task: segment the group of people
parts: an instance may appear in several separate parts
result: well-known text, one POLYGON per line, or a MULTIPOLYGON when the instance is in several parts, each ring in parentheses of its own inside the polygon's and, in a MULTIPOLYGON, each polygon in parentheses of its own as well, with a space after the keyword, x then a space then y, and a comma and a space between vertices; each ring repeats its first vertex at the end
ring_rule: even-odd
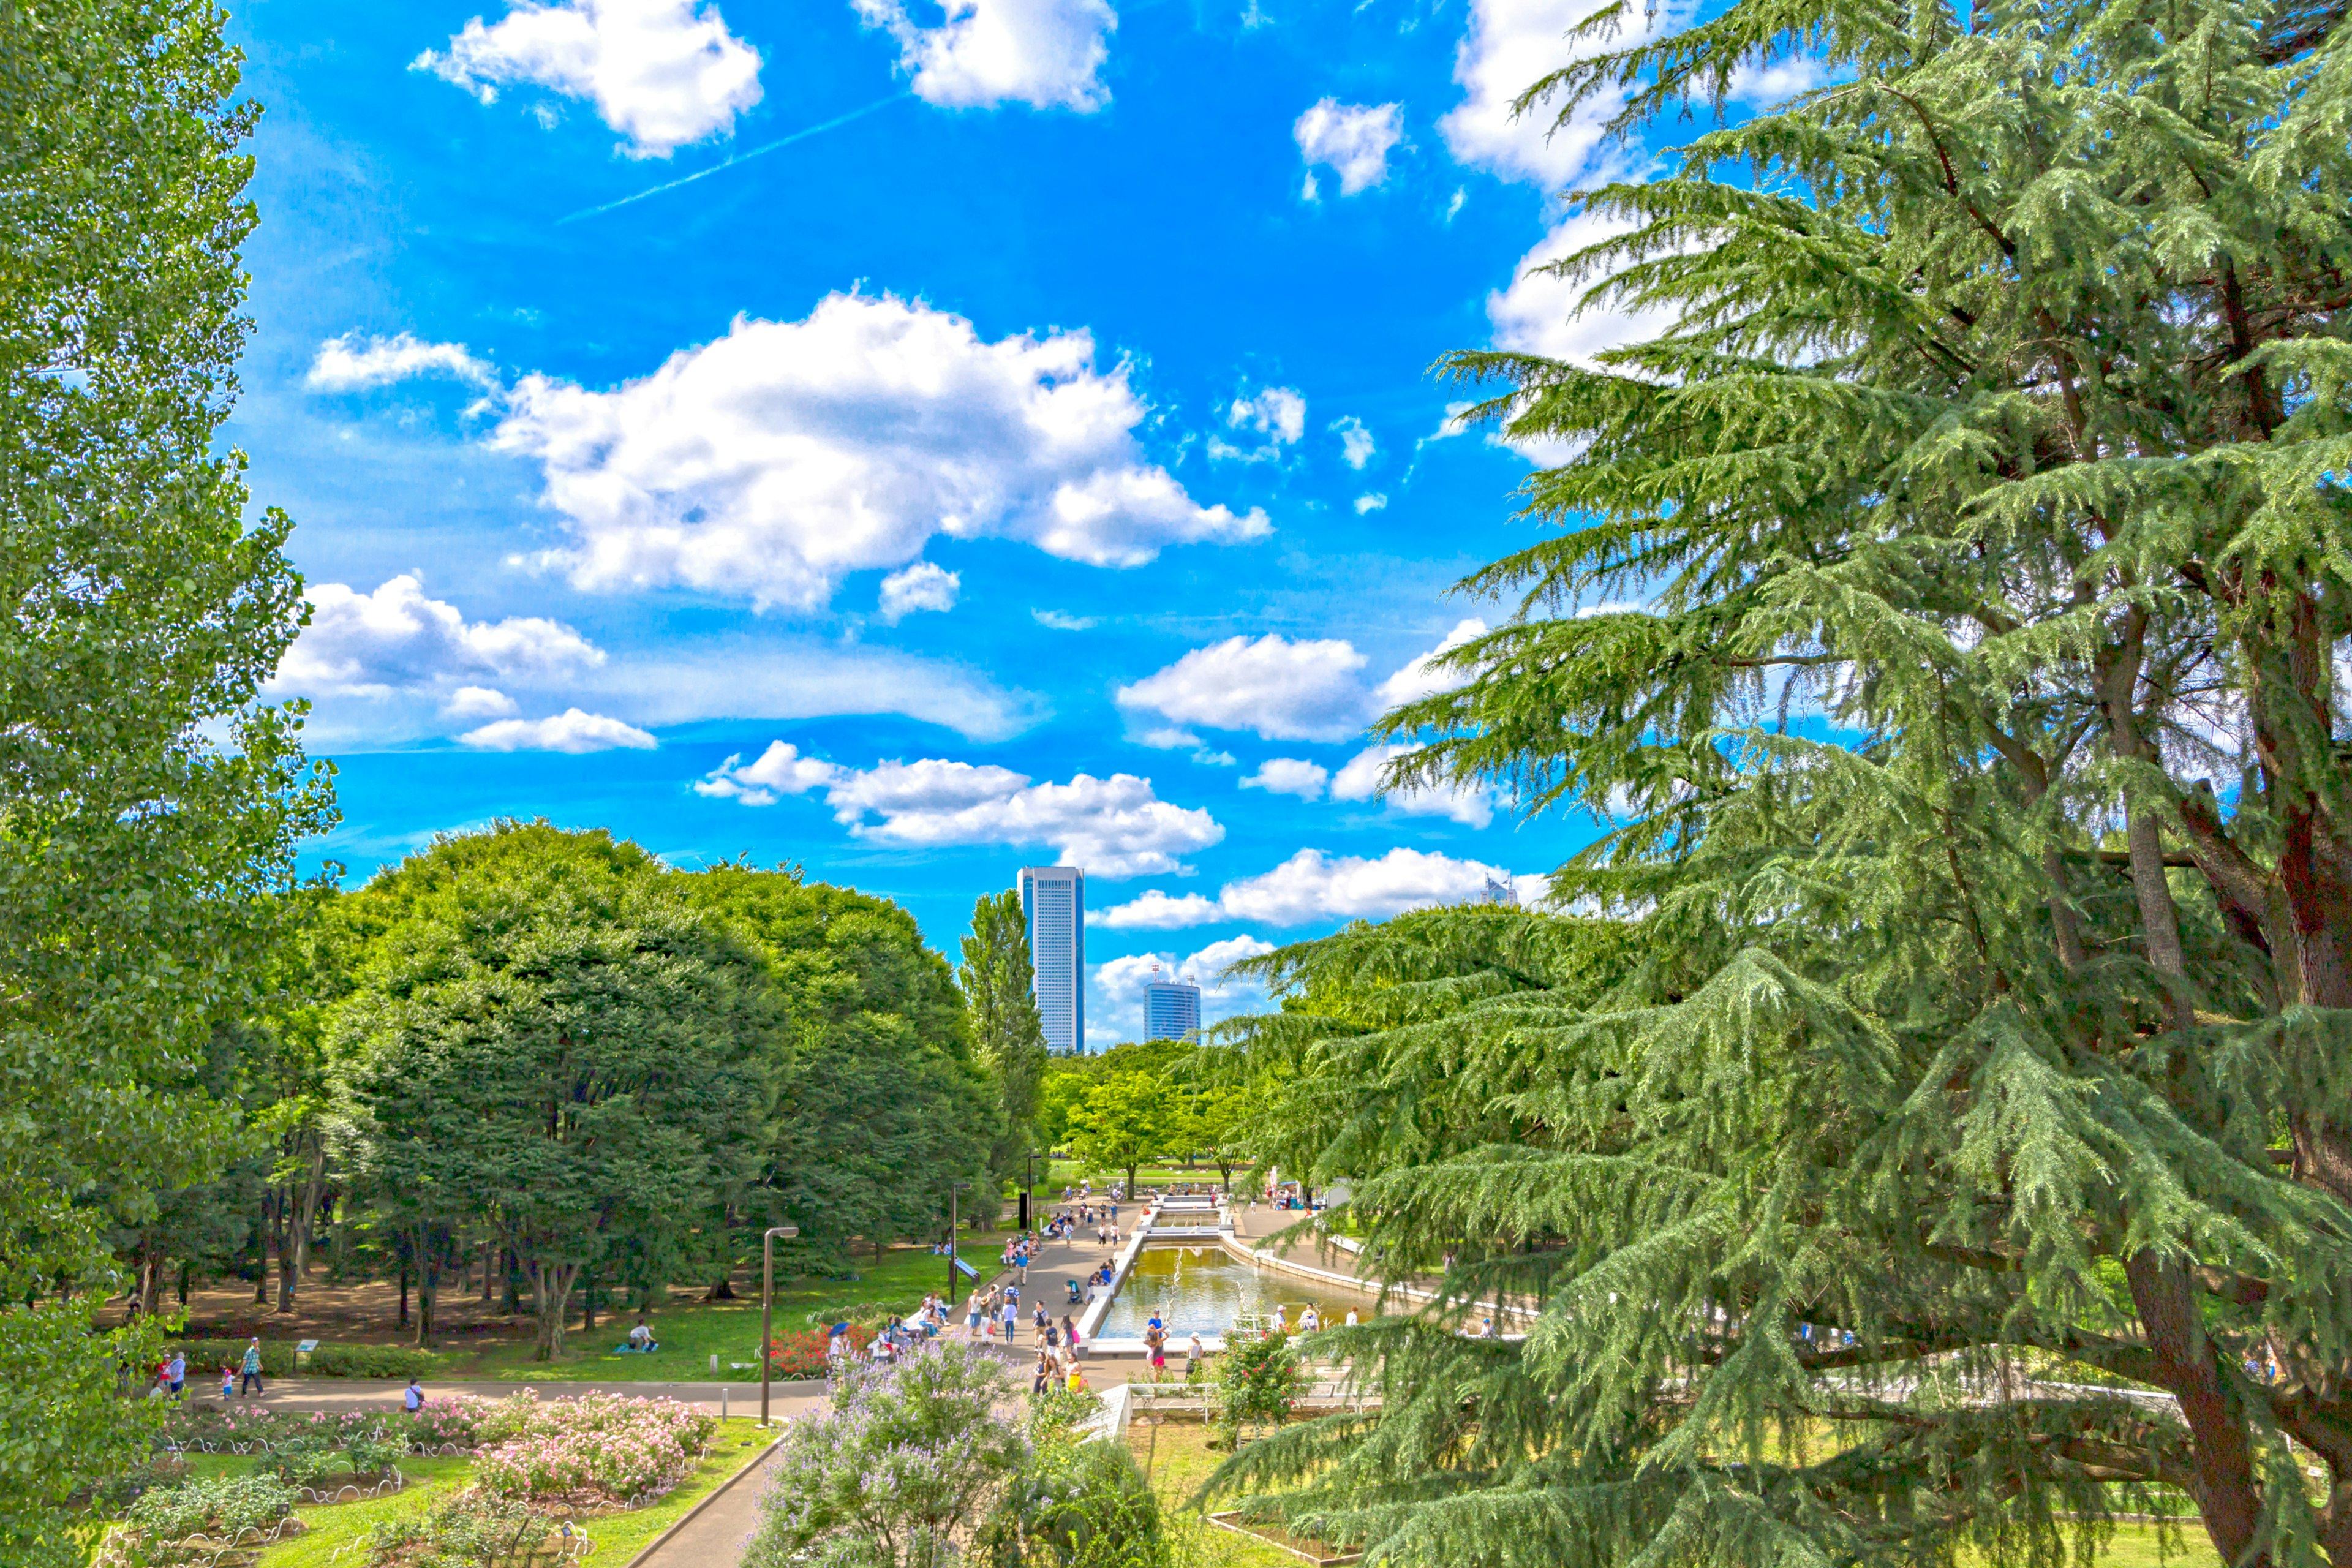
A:
MULTIPOLYGON (((239 1363, 224 1363, 221 1368, 221 1396, 225 1403, 247 1394, 257 1400, 265 1395, 260 1343, 257 1338, 250 1340, 239 1363)), ((152 1399, 184 1400, 189 1368, 184 1350, 176 1350, 155 1366, 147 1396, 152 1399)))

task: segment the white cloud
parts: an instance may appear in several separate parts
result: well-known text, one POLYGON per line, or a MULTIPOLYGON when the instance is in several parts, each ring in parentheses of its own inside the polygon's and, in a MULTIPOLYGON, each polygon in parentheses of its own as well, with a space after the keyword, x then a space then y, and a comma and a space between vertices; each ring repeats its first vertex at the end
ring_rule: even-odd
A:
POLYGON ((1040 608, 1032 610, 1033 618, 1039 624, 1052 629, 1078 632, 1091 629, 1098 624, 1097 617, 1076 616, 1055 610, 1040 608))
POLYGON ((1268 385, 1253 397, 1234 399, 1227 412, 1226 426, 1233 430, 1255 432, 1265 439, 1255 447, 1238 447, 1213 436, 1206 446, 1212 458, 1255 461, 1280 459, 1286 447, 1296 445, 1304 435, 1307 404, 1303 395, 1292 388, 1268 385))
POLYGON ((1353 504, 1354 510, 1360 516, 1385 508, 1387 501, 1386 494, 1380 492, 1371 492, 1357 497, 1353 504))
POLYGON ((803 756, 793 744, 778 741, 748 767, 732 756, 693 786, 698 793, 756 806, 772 805, 782 795, 822 791, 836 819, 857 837, 887 843, 927 847, 955 845, 1052 845, 1061 858, 1107 879, 1181 871, 1179 856, 1218 843, 1225 831, 1205 809, 1185 809, 1156 798, 1150 780, 1121 773, 1104 780, 1081 773, 1066 784, 1031 784, 1027 776, 1004 768, 940 759, 887 761, 863 770, 803 756))
POLYGON ((1312 801, 1320 797, 1330 776, 1328 769, 1308 760, 1276 757, 1265 760, 1255 773, 1240 781, 1243 787, 1265 789, 1270 793, 1294 795, 1303 800, 1312 801))
POLYGON ((520 0, 493 26, 474 16, 443 52, 425 51, 413 63, 491 102, 501 86, 526 82, 593 102, 604 123, 628 139, 628 151, 635 156, 665 156, 677 147, 731 130, 737 116, 761 101, 760 54, 729 31, 717 6, 694 0, 563 0, 548 5, 520 0))
POLYGON ((1176 929, 1214 922, 1223 918, 1220 902, 1195 893, 1173 898, 1158 889, 1150 889, 1128 903, 1087 911, 1087 923, 1116 929, 1176 929))
POLYGON ((1107 38, 1118 21, 1108 0, 940 0, 945 20, 934 26, 918 26, 903 0, 852 0, 866 26, 887 31, 900 46, 900 68, 911 73, 913 91, 929 102, 946 107, 989 107, 1010 101, 1091 112, 1108 101, 1109 94, 1097 74, 1107 58, 1107 38))
POLYGON ((402 691, 454 692, 471 677, 487 676, 539 684, 572 678, 603 665, 607 656, 572 628, 543 617, 515 617, 495 622, 468 622, 456 605, 426 596, 417 577, 402 574, 365 595, 342 584, 320 584, 310 591, 311 619, 282 659, 272 683, 273 689, 310 697, 356 696, 380 698, 402 691))
POLYGON ((1365 716, 1363 687, 1359 674, 1367 660, 1348 641, 1334 639, 1291 641, 1276 633, 1254 640, 1238 636, 1186 654, 1175 663, 1117 692, 1123 707, 1156 712, 1173 721, 1235 730, 1252 730, 1268 739, 1339 739, 1358 731, 1365 716))
POLYGON ((1090 923, 1115 929, 1175 929, 1227 921, 1245 921, 1280 927, 1294 927, 1337 920, 1388 918, 1409 910, 1475 900, 1484 897, 1490 880, 1509 883, 1523 905, 1539 901, 1548 887, 1540 876, 1517 876, 1495 866, 1398 847, 1378 859, 1327 855, 1318 849, 1303 849, 1269 871, 1226 884, 1213 900, 1194 893, 1173 899, 1153 889, 1129 903, 1109 907, 1090 917, 1090 923))
POLYGON ((1375 693, 1377 705, 1384 710, 1449 689, 1461 683, 1460 678, 1433 668, 1431 662, 1435 657, 1486 634, 1489 628, 1484 621, 1474 617, 1459 621, 1430 653, 1414 658, 1383 681, 1375 693))
POLYGON ((909 614, 920 611, 944 612, 953 608, 960 594, 960 575, 929 562, 919 562, 886 577, 879 587, 878 616, 887 623, 895 624, 909 614))
POLYGON ((1087 1005, 1091 1037, 1095 1019, 1103 1023, 1105 1041, 1141 1037, 1145 988, 1154 978, 1186 981, 1202 987, 1202 1022, 1207 1025, 1238 1014, 1265 1010, 1271 1002, 1259 984, 1223 973, 1234 963, 1276 951, 1273 944, 1247 933, 1213 942, 1181 959, 1171 952, 1148 952, 1112 959, 1093 968, 1087 1005))
POLYGON ((1171 727, 1162 727, 1149 730, 1132 737, 1137 743, 1154 749, 1166 750, 1179 750, 1199 746, 1202 743, 1199 736, 1186 730, 1171 727))
POLYGON ((1328 428, 1340 437, 1344 458, 1351 468, 1360 471, 1366 468, 1377 451, 1376 440, 1370 429, 1355 416, 1344 416, 1330 424, 1328 428))
POLYGON ((1559 223, 1521 259, 1513 282, 1489 295, 1487 307, 1496 345, 1508 351, 1531 353, 1590 367, 1596 353, 1657 335, 1675 323, 1673 311, 1626 310, 1605 296, 1579 316, 1577 305, 1594 280, 1572 282, 1538 268, 1623 231, 1624 224, 1581 210, 1559 223))
POLYGON ((590 589, 677 584, 800 607, 821 606, 846 572, 912 563, 933 533, 1022 539, 1054 555, 1103 566, 1139 566, 1172 543, 1251 540, 1271 531, 1263 511, 1198 506, 1165 469, 1144 460, 1135 433, 1150 410, 1129 384, 1126 364, 1097 373, 1093 339, 1081 330, 983 341, 965 319, 893 297, 832 294, 797 323, 738 318, 724 339, 675 354, 655 374, 603 393, 534 374, 516 385, 495 444, 541 460, 549 504, 563 518, 575 543, 545 558, 590 589))
POLYGON ((1367 801, 1380 797, 1390 809, 1404 815, 1444 816, 1476 828, 1488 826, 1494 816, 1493 794, 1489 789, 1416 788, 1380 795, 1381 772, 1386 763, 1413 748, 1399 745, 1368 747, 1349 761, 1331 781, 1330 793, 1333 799, 1367 801))
POLYGON ((1666 17, 1647 14, 1630 16, 1622 31, 1611 37, 1569 44, 1564 37, 1571 26, 1606 4, 1606 0, 1472 0, 1470 27, 1457 51, 1454 79, 1464 88, 1464 100, 1439 121, 1441 131, 1456 162, 1556 192, 1577 182, 1602 141, 1602 127, 1622 103, 1622 92, 1606 89, 1582 106, 1567 127, 1554 130, 1552 112, 1538 103, 1524 116, 1514 116, 1511 105, 1537 77, 1601 50, 1649 36, 1666 17))
POLYGON ((1230 752, 1204 748, 1194 752, 1191 760, 1201 765, 1225 767, 1236 766, 1238 759, 1230 752))
MULTIPOLYGON (((1414 658, 1374 687, 1361 677, 1367 659, 1346 639, 1290 640, 1274 633, 1253 639, 1239 636, 1189 652, 1174 663, 1117 691, 1117 700, 1132 714, 1151 713, 1177 723, 1254 731, 1269 740, 1345 740, 1389 707, 1444 689, 1426 666, 1430 658, 1486 630, 1484 623, 1472 618, 1458 623, 1438 647, 1414 658)), ((1190 730, 1150 731, 1142 742, 1171 748, 1196 743, 1190 730)))
POLYGON ((653 735, 614 718, 587 712, 574 706, 557 715, 537 720, 509 719, 490 723, 457 737, 466 745, 501 752, 548 751, 577 754, 616 749, 655 750, 658 743, 653 735))
POLYGON ((320 342, 305 382, 313 390, 331 392, 363 390, 406 379, 432 376, 451 377, 485 389, 497 387, 500 381, 494 367, 472 354, 463 343, 425 342, 405 331, 388 338, 351 331, 320 342))
POLYGON ((1309 172, 1308 200, 1314 197, 1312 169, 1318 165, 1330 167, 1339 175, 1341 195, 1353 195, 1384 181, 1389 153, 1402 138, 1401 105, 1393 102, 1374 106, 1343 104, 1327 96, 1304 111, 1294 124, 1294 137, 1309 172))
POLYGON ((463 721, 490 719, 514 715, 520 707, 510 696, 494 689, 473 685, 458 687, 442 704, 442 712, 451 718, 463 721))

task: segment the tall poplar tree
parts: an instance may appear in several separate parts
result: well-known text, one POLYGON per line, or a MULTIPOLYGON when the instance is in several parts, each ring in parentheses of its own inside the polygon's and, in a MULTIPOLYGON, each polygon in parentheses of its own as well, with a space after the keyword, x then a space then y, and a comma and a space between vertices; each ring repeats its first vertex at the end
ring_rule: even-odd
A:
POLYGON ((1249 1449, 1226 1479, 1291 1477, 1294 1521, 1397 1563, 2052 1563, 2116 1512, 2184 1500, 2226 1563, 2352 1565, 2352 702, 2338 670, 2352 620, 2352 42, 2339 6, 2173 3, 1801 7, 1743 0, 1712 20, 1569 63, 1524 100, 1549 114, 1612 96, 1629 132, 1730 92, 1743 71, 1801 49, 1827 84, 1769 113, 1697 132, 1662 177, 1583 195, 1621 233, 1559 262, 1561 273, 1676 324, 1584 368, 1517 354, 1464 354, 1454 367, 1505 384, 1480 414, 1578 454, 1528 481, 1529 513, 1559 530, 1464 584, 1518 601, 1509 624, 1446 657, 1463 686, 1389 715, 1396 782, 1506 783, 1529 811, 1591 810, 1618 826, 1557 877, 1555 892, 1620 918, 1449 910, 1275 955, 1261 967, 1298 989, 1253 1047, 1297 1075, 1269 1141, 1353 1184, 1370 1258, 1397 1274, 1452 1263, 1453 1321, 1502 1294, 1532 1310, 1523 1342, 1461 1339, 1441 1313, 1354 1337, 1386 1405, 1368 1435, 1345 1417, 1249 1449))
POLYGON ((1019 893, 1010 890, 980 898, 974 905, 971 931, 962 940, 960 981, 969 1016, 974 1059, 992 1075, 1003 1123, 992 1154, 992 1168, 1000 1180, 1024 1174, 1025 1156, 1037 1146, 1041 1084, 1047 1053, 1034 993, 1034 968, 1019 893))
POLYGON ((237 249, 255 222, 241 152, 257 110, 234 100, 239 67, 217 11, 198 0, 20 0, 0 8, 0 1387, 11 1391, 0 1429, 0 1561, 35 1565, 81 1560, 59 1505, 136 1439, 137 1416, 112 1394, 118 1346, 87 1332, 92 1294, 112 1283, 90 1208, 71 1205, 100 1174, 116 1191, 164 1189, 215 1173, 227 1151, 207 1142, 227 1119, 207 1113, 200 1074, 213 1028, 251 1009, 296 840, 331 816, 326 781, 304 769, 294 715, 256 702, 302 617, 299 581, 281 550, 289 522, 275 510, 249 515, 240 456, 216 447, 247 329, 237 249))

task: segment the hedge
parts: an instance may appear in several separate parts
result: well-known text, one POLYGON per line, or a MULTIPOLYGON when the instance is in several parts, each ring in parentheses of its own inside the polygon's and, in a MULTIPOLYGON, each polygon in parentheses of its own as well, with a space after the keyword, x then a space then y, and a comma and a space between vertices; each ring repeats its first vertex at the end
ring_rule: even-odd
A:
MULTIPOLYGON (((304 1358, 303 1373, 312 1375, 383 1378, 408 1378, 432 1376, 439 1363, 436 1354, 408 1347, 323 1343, 304 1358)), ((184 1352, 188 1357, 188 1384, 199 1394, 213 1384, 223 1363, 241 1369, 247 1341, 206 1339, 173 1342, 171 1349, 184 1352)), ((261 1345, 264 1377, 281 1377, 294 1374, 295 1342, 265 1339, 261 1345)))

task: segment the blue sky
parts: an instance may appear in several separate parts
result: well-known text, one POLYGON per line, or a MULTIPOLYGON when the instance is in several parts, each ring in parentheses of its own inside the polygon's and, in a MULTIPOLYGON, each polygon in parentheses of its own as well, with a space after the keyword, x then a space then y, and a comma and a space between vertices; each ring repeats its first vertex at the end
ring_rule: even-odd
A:
MULTIPOLYGON (((1361 725, 1387 701, 1428 686, 1417 660, 1497 606, 1448 596, 1459 574, 1534 536, 1511 512, 1526 458, 1445 426, 1453 390, 1427 374, 1441 353, 1496 342, 1573 356, 1639 325, 1604 314, 1570 321, 1561 286, 1523 271, 1586 231, 1549 193, 1630 162, 1580 122, 1555 137, 1508 117, 1508 97, 1553 64, 1584 1, 1024 0, 766 0, 344 5, 260 0, 235 15, 258 100, 251 342, 229 438, 250 454, 256 501, 287 508, 315 613, 276 686, 313 701, 312 749, 338 761, 343 826, 315 849, 362 874, 446 831, 509 814, 614 829, 681 865, 745 855, 900 899, 950 951, 976 895, 1008 886, 1023 863, 1088 867, 1094 1034, 1124 1038, 1153 961, 1205 976, 1232 956, 1548 869, 1595 831, 1583 821, 1524 822, 1491 795, 1377 799, 1361 725)), ((1226 986, 1212 1016, 1251 1000, 1226 986)))

